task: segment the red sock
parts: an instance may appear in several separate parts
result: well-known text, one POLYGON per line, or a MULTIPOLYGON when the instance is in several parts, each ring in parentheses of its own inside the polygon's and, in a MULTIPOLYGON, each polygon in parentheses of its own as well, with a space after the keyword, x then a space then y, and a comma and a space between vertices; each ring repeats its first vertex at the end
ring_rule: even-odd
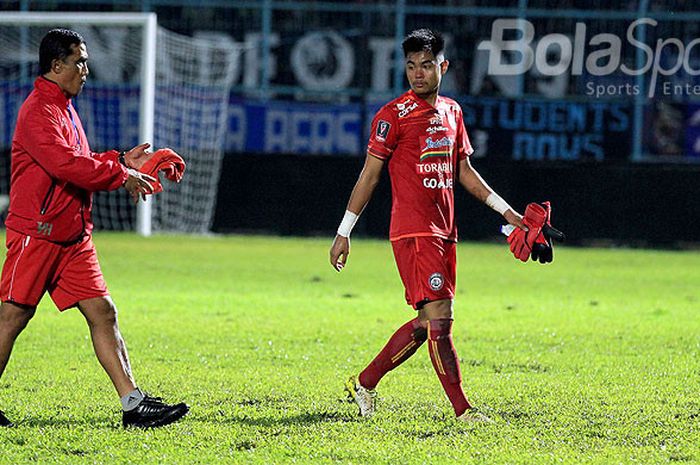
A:
POLYGON ((427 338, 427 330, 421 326, 417 317, 402 326, 395 332, 381 351, 369 365, 360 373, 359 378, 360 384, 367 389, 374 389, 380 380, 385 374, 399 365, 412 356, 427 338))
POLYGON ((471 407, 462 388, 461 381, 462 381, 458 358, 453 344, 452 335, 452 319, 436 319, 429 321, 428 331, 429 341, 429 351, 432 363, 442 385, 452 405, 457 416, 459 416, 471 407))

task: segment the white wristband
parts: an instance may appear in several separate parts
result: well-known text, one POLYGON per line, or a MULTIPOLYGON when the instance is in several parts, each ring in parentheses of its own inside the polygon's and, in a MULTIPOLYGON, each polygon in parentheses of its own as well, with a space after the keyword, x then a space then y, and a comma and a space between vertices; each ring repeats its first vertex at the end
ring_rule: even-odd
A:
POLYGON ((343 219, 338 227, 337 234, 344 237, 349 237, 359 217, 359 215, 352 212, 346 209, 343 219))
POLYGON ((510 205, 503 199, 497 194, 492 192, 486 199, 485 204, 502 215, 508 210, 511 209, 510 205))

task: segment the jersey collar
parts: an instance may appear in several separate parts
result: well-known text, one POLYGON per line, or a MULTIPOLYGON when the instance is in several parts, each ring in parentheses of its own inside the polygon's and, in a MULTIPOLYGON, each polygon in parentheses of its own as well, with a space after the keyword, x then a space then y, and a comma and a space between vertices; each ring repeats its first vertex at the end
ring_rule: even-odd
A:
POLYGON ((436 97, 435 106, 430 105, 427 101, 420 97, 411 89, 407 92, 411 98, 419 103, 419 105, 432 110, 437 110, 441 102, 441 96, 438 94, 436 97))
POLYGON ((66 107, 70 103, 70 99, 66 98, 57 83, 54 82, 42 76, 40 76, 35 80, 34 85, 35 89, 50 101, 63 107, 66 107))

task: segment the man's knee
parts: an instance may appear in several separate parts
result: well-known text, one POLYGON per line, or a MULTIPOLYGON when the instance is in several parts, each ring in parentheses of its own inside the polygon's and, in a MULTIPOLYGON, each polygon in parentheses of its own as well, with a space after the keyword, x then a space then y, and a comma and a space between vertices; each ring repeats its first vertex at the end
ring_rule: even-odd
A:
POLYGON ((78 307, 85 317, 89 325, 94 326, 99 326, 106 325, 113 326, 117 324, 117 309, 111 298, 107 297, 103 297, 84 300, 78 303, 78 307))
POLYGON ((3 302, 0 306, 0 328, 9 331, 19 333, 25 328, 35 313, 35 307, 12 303, 13 302, 3 302))
POLYGON ((427 324, 427 320, 442 319, 451 319, 453 316, 453 301, 450 299, 445 299, 441 300, 426 303, 419 311, 419 319, 427 324))

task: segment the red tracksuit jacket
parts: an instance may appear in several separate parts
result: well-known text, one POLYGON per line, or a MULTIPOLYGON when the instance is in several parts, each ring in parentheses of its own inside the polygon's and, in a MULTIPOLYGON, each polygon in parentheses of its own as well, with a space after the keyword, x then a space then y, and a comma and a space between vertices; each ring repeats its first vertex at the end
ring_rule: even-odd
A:
POLYGON ((10 201, 6 227, 30 236, 59 243, 73 242, 92 231, 93 226, 91 217, 92 191, 115 190, 122 186, 128 177, 126 168, 118 162, 118 152, 113 150, 105 153, 91 152, 80 120, 70 100, 65 97, 57 84, 40 76, 35 82, 33 90, 21 106, 12 143, 10 201))

